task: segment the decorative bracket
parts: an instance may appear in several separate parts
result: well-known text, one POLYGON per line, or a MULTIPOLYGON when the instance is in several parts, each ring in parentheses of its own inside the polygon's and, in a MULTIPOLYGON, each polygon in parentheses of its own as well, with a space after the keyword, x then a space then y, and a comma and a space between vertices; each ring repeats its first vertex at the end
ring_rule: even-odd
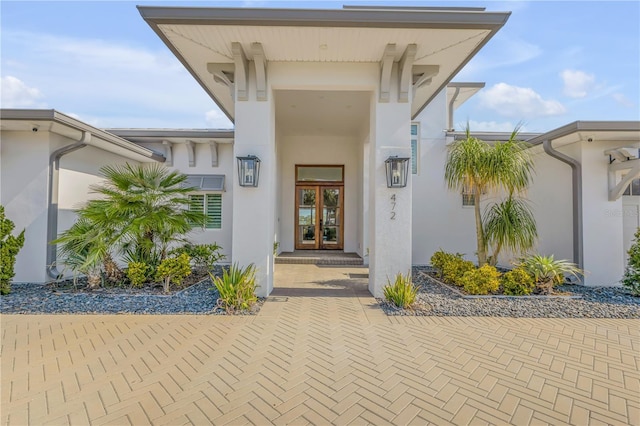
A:
POLYGON ((165 165, 169 167, 173 167, 173 143, 169 141, 163 139, 162 144, 164 145, 165 155, 165 165))
MULTIPOLYGON (((227 86, 230 91, 231 98, 235 100, 235 87, 234 83, 235 79, 235 69, 234 64, 228 63, 207 63, 207 71, 212 74, 215 82, 227 86)), ((246 83, 245 88, 246 90, 246 83)))
POLYGON ((417 89, 423 86, 431 83, 433 77, 435 77, 439 72, 439 65, 419 65, 417 66, 413 66, 412 75, 413 90, 414 94, 417 89))
POLYGON ((640 176, 640 159, 635 159, 618 163, 610 164, 608 172, 609 190, 609 201, 615 201, 620 198, 626 189, 632 181, 640 176), (627 170, 627 173, 623 175, 622 180, 616 184, 616 172, 627 170))
POLYGON ((217 142, 213 141, 210 141, 209 143, 211 154, 211 163, 212 167, 217 167, 218 165, 218 146, 217 142))
POLYGON ((396 46, 395 44, 387 44, 385 48, 381 62, 381 70, 380 85, 379 102, 390 102, 391 75, 394 61, 395 60, 396 46))
POLYGON ((231 49, 234 61, 235 69, 234 81, 236 86, 236 90, 237 96, 236 100, 241 101, 248 101, 248 62, 243 49, 239 42, 231 42, 231 49))
POLYGON ((257 42, 251 44, 251 49, 253 60, 255 66, 256 84, 256 101, 267 101, 267 91, 266 58, 262 44, 257 42))
POLYGON ((195 143, 192 141, 187 140, 185 145, 186 145, 188 155, 189 167, 195 167, 196 163, 195 156, 195 143))
POLYGON ((409 102, 409 94, 412 87, 412 76, 413 65, 417 49, 417 44, 408 44, 400 61, 399 68, 399 81, 398 102, 406 103, 409 102))

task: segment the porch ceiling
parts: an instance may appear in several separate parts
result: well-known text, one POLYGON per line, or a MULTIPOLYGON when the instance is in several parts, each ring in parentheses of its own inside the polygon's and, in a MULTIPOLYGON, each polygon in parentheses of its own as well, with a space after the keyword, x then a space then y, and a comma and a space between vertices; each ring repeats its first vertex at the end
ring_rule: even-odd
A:
POLYGON ((371 92, 337 91, 312 91, 290 90, 277 90, 275 94, 276 124, 279 130, 286 134, 305 135, 358 136, 369 123, 369 104, 371 96, 371 92))
POLYGON ((185 8, 139 7, 142 16, 232 121, 234 117, 234 103, 228 87, 215 81, 207 69, 207 63, 227 63, 233 66, 232 42, 239 42, 248 59, 252 59, 250 45, 257 42, 262 44, 267 61, 298 62, 361 62, 376 63, 381 61, 387 44, 395 43, 397 55, 394 60, 398 61, 408 44, 417 44, 414 65, 439 65, 439 71, 430 83, 420 87, 413 96, 412 115, 416 116, 422 109, 502 26, 508 18, 509 13, 467 9, 365 10, 244 9, 226 8, 185 8))

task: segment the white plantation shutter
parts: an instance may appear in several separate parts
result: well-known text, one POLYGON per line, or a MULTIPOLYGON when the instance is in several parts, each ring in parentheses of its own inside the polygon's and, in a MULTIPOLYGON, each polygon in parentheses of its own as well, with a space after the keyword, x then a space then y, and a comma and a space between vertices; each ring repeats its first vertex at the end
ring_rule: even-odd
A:
MULTIPOLYGON (((222 229, 222 194, 195 194, 189 196, 189 209, 193 211, 197 211, 205 214, 206 218, 204 224, 204 228, 209 229, 222 229)), ((194 227, 202 227, 202 224, 193 224, 194 227)))

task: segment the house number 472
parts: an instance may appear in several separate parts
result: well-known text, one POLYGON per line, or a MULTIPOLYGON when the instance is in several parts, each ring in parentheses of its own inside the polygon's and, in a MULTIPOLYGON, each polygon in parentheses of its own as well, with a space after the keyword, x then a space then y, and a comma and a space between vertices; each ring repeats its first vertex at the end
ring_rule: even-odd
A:
POLYGON ((394 194, 390 196, 391 208, 390 218, 391 220, 395 220, 396 214, 395 210, 396 204, 396 195, 394 194))

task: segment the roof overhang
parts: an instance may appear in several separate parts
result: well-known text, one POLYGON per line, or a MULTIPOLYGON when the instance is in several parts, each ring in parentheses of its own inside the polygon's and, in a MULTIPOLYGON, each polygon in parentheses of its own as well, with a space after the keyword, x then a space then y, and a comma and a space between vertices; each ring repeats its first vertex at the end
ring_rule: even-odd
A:
POLYGON ((552 141, 555 148, 565 145, 581 141, 596 142, 610 141, 621 142, 640 143, 640 121, 576 121, 540 135, 528 141, 533 145, 540 145, 546 140, 552 141))
POLYGON ((447 105, 454 110, 458 108, 479 91, 486 86, 484 82, 452 82, 447 85, 446 91, 447 99, 447 105))
MULTIPOLYGON (((469 135, 486 142, 504 142, 510 140, 512 133, 510 132, 476 132, 472 131, 469 135)), ((521 141, 530 142, 530 140, 540 135, 540 133, 534 133, 522 132, 517 134, 517 139, 521 141)), ((467 137, 466 131, 451 131, 446 133, 446 136, 454 139, 452 140, 461 140, 467 137)))
POLYGON ((116 129, 104 129, 108 132, 129 141, 137 143, 161 143, 165 142, 178 143, 183 143, 189 141, 200 143, 207 143, 211 142, 222 143, 233 143, 234 135, 234 130, 196 129, 132 129, 118 128, 116 129))
POLYGON ((48 131, 75 140, 80 140, 85 131, 91 134, 88 145, 110 152, 135 161, 146 162, 165 162, 165 157, 153 150, 143 147, 103 130, 90 125, 53 109, 46 110, 40 109, 0 109, 0 131, 23 131, 27 132, 38 131, 48 131))
POLYGON ((267 62, 344 62, 377 63, 382 62, 388 43, 396 46, 394 62, 400 61, 408 45, 415 44, 417 48, 412 68, 425 70, 419 86, 415 84, 411 110, 413 119, 439 93, 462 68, 493 36, 507 22, 510 12, 487 12, 479 8, 350 8, 338 10, 314 9, 199 8, 185 7, 156 7, 138 6, 141 15, 156 33, 230 119, 234 121, 234 102, 227 83, 213 77, 208 68, 208 64, 215 64, 222 71, 226 63, 232 71, 234 64, 233 43, 239 43, 247 59, 252 60, 251 44, 260 42, 267 62))

